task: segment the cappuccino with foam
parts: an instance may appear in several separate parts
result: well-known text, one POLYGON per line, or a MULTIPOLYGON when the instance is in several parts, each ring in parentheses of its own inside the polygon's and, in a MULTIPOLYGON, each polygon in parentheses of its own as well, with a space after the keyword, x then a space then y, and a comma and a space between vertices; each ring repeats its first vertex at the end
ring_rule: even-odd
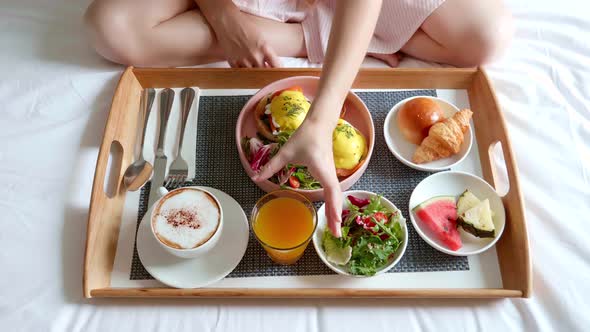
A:
POLYGON ((152 229, 159 241, 168 247, 181 250, 186 249, 194 249, 206 243, 213 237, 218 230, 221 220, 221 209, 217 201, 212 195, 205 191, 195 188, 181 188, 170 192, 160 199, 152 215, 152 229))

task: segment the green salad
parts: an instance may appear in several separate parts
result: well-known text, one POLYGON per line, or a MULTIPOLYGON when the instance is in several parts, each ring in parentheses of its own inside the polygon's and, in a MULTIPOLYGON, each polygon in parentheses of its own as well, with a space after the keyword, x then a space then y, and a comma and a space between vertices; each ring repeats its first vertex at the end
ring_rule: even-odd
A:
POLYGON ((332 235, 328 228, 325 229, 322 240, 322 245, 328 261, 334 264, 346 267, 351 274, 370 276, 389 263, 403 241, 403 232, 400 222, 402 218, 400 210, 392 211, 382 205, 380 195, 373 196, 369 199, 358 198, 350 195, 346 198, 348 208, 342 211, 342 235, 339 239, 332 235))

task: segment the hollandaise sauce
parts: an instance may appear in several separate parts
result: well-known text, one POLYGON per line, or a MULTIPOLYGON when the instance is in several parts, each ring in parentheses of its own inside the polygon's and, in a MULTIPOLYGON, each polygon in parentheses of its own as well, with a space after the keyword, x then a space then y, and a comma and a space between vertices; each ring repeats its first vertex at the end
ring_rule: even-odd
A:
POLYGON ((351 169, 358 165, 363 156, 365 155, 367 147, 365 138, 359 131, 346 121, 342 119, 340 119, 333 133, 333 146, 334 160, 336 168, 347 169, 351 169))
POLYGON ((282 131, 293 131, 297 129, 305 119, 310 106, 310 104, 301 91, 295 91, 285 90, 271 100, 270 111, 273 122, 282 131))

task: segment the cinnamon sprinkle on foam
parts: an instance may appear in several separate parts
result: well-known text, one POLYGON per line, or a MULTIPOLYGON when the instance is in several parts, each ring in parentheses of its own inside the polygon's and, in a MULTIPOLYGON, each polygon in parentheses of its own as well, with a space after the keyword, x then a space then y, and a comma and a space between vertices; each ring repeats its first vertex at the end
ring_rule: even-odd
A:
POLYGON ((197 229, 201 227, 200 220, 195 212, 184 209, 173 209, 168 212, 165 216, 167 223, 176 228, 181 226, 188 227, 192 229, 197 229))

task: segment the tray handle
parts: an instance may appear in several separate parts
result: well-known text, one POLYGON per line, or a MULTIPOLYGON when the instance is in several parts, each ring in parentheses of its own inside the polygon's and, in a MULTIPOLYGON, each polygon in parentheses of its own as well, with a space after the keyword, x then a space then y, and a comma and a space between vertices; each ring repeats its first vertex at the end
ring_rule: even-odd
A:
POLYGON ((117 86, 105 128, 104 135, 97 160, 88 219, 84 266, 83 289, 85 297, 91 297, 90 290, 110 286, 110 276, 113 266, 126 190, 122 183, 123 173, 133 158, 133 152, 137 137, 136 132, 138 119, 140 98, 142 87, 133 73, 133 68, 129 67, 125 70, 117 86), (111 182, 112 188, 111 195, 105 194, 105 181, 110 169, 113 173, 111 182), (113 149, 116 157, 111 159, 112 165, 108 167, 109 159, 113 149))
POLYGON ((501 143, 506 171, 508 189, 502 199, 506 214, 506 227, 503 234, 496 247, 498 253, 504 288, 522 291, 523 297, 530 297, 532 290, 532 270, 529 252, 529 243, 524 211, 524 205, 518 177, 518 169, 507 130, 506 124, 490 81, 484 70, 480 68, 473 77, 469 90, 469 97, 471 106, 474 110, 475 130, 480 152, 482 171, 485 180, 492 184, 496 190, 503 188, 498 171, 498 165, 494 160, 492 151, 497 142, 501 143))
POLYGON ((492 181, 491 185, 495 188, 496 192, 501 196, 499 197, 504 197, 508 194, 510 187, 510 178, 508 172, 509 168, 511 170, 515 169, 512 166, 510 167, 507 166, 507 162, 508 158, 504 151, 502 141, 500 140, 496 140, 489 145, 488 150, 488 155, 492 176, 492 181), (498 160, 497 157, 501 155, 502 160, 498 160))

